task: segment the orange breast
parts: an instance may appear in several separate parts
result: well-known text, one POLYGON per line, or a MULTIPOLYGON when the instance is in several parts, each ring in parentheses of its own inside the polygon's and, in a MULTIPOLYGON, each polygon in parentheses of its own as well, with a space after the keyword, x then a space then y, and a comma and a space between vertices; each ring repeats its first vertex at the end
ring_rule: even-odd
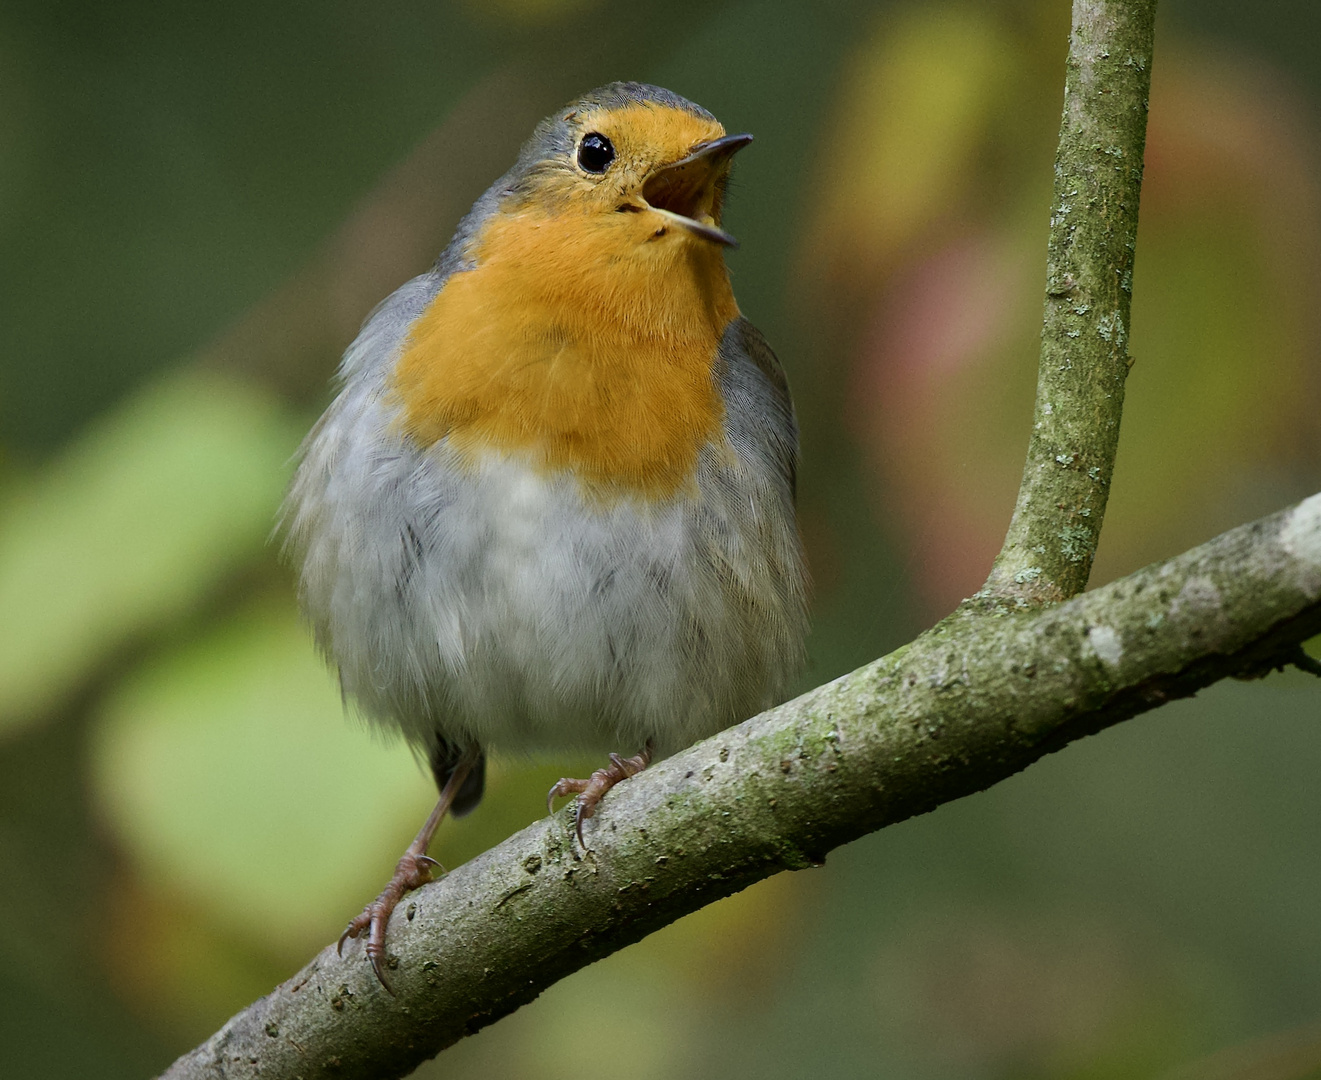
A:
POLYGON ((476 240, 474 269, 454 274, 415 324, 395 371, 393 388, 401 403, 404 427, 424 446, 444 438, 469 457, 490 449, 519 453, 545 472, 571 471, 594 494, 664 499, 693 482, 699 449, 720 437, 723 408, 712 373, 724 327, 738 314, 721 253, 710 244, 670 232, 657 238, 654 214, 525 209, 493 217, 476 240))

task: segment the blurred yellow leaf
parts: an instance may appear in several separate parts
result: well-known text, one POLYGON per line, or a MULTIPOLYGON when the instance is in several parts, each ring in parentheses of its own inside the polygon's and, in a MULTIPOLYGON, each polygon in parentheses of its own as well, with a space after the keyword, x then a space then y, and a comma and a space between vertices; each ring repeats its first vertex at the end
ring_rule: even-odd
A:
POLYGON ((144 390, 82 436, 53 463, 9 495, 0 511, 0 732, 40 717, 126 639, 185 612, 227 573, 259 552, 270 531, 299 433, 273 399, 254 386, 191 369, 144 390))
POLYGON ((916 7, 896 20, 884 22, 857 56, 830 143, 831 165, 822 197, 819 223, 812 231, 829 260, 851 274, 869 275, 948 207, 957 193, 976 178, 971 166, 979 153, 990 113, 998 105, 1014 75, 1015 52, 997 21, 985 12, 959 6, 916 7))

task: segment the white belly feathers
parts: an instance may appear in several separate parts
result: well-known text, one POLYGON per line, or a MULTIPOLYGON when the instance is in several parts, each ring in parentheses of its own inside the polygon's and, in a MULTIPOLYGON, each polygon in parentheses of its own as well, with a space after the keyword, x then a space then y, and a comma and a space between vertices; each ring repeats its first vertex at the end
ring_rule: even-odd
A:
MULTIPOLYGON (((730 432, 728 446, 703 451, 696 490, 661 503, 585 497, 572 474, 544 475, 515 457, 495 452, 461 462, 443 441, 422 451, 397 430, 380 363, 356 367, 351 349, 345 390, 310 437, 286 507, 290 544, 302 557, 301 590, 319 642, 339 669, 343 686, 376 721, 397 724, 414 743, 472 741, 489 748, 598 748, 635 752, 649 737, 664 754, 778 702, 801 659, 805 590, 788 483, 754 433, 730 432)), ((372 347, 370 325, 358 345, 372 347)))

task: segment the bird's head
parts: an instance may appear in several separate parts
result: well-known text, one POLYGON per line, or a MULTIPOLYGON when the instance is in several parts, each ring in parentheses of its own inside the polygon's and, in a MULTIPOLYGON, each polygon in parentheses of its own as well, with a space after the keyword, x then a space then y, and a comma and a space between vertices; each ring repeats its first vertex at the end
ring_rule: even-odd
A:
POLYGON ((722 125, 704 109, 669 91, 637 83, 614 83, 586 95, 543 121, 523 149, 502 193, 508 210, 530 205, 559 215, 583 213, 618 240, 649 245, 669 238, 719 247, 736 246, 735 239, 720 227, 723 199, 733 155, 752 140, 751 134, 727 135, 722 125))
POLYGON ((711 114, 669 91, 634 83, 614 83, 586 95, 538 124, 512 169, 479 200, 438 265, 444 284, 410 328, 407 343, 394 367, 393 389, 404 411, 403 428, 423 447, 440 442, 475 459, 492 448, 523 454, 551 471, 569 471, 594 492, 627 490, 631 496, 668 497, 693 484, 700 448, 722 439, 723 402, 713 373, 727 329, 739 315, 723 253, 734 241, 720 226, 731 157, 751 136, 729 136, 711 114))

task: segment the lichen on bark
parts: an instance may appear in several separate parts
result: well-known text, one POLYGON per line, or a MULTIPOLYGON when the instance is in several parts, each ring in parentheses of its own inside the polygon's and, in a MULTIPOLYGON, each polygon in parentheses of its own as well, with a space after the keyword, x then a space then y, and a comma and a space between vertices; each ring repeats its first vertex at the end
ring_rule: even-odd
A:
POLYGON ((814 865, 840 844, 992 785, 1067 743, 1231 675, 1257 675, 1275 665, 1291 646, 1321 630, 1321 493, 1298 506, 1224 534, 1204 546, 1056 606, 992 614, 962 609, 896 652, 669 758, 612 791, 587 833, 589 852, 576 849, 570 812, 542 820, 413 895, 414 918, 397 911, 388 934, 396 998, 385 992, 353 944, 341 958, 330 945, 301 972, 245 1011, 164 1074, 173 1080, 392 1078, 536 997, 557 980, 698 908, 777 872, 814 865))
POLYGON ((1155 0, 1075 0, 1051 209, 1046 287, 1034 421, 1019 494, 1005 543, 980 597, 1025 605, 1064 600, 1085 588, 1101 531, 1117 449, 1127 371, 1130 310, 1154 35, 1155 0))

